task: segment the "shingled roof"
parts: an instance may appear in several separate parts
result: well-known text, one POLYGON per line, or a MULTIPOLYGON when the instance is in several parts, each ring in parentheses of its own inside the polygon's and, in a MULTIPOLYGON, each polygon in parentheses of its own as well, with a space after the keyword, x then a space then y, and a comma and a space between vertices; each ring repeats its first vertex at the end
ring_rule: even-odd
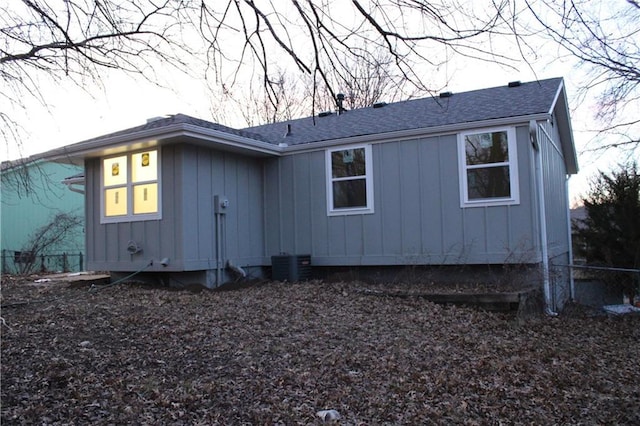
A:
POLYGON ((370 107, 351 110, 341 114, 332 113, 326 116, 316 116, 247 128, 243 130, 258 135, 265 141, 274 144, 285 143, 290 146, 294 145, 368 135, 379 134, 415 129, 423 129, 465 123, 469 123, 513 117, 519 117, 550 113, 563 83, 561 77, 532 82, 511 84, 492 88, 452 94, 445 97, 432 97, 387 104, 376 108, 370 107))
POLYGON ((261 136, 248 131, 236 129, 216 123, 193 117, 183 114, 175 114, 149 119, 146 123, 142 125, 103 135, 83 142, 88 142, 110 138, 129 135, 152 130, 165 128, 174 125, 191 125, 247 138, 257 140, 261 140, 261 136))
POLYGON ((553 112, 557 114, 562 146, 570 173, 577 171, 577 163, 566 99, 563 88, 563 78, 553 78, 533 82, 510 84, 492 88, 385 104, 351 110, 338 114, 334 112, 293 120, 238 129, 180 114, 153 119, 142 125, 101 136, 50 151, 33 157, 63 162, 81 163, 84 158, 103 156, 147 146, 176 143, 191 143, 253 155, 281 155, 289 150, 316 149, 321 145, 392 139, 398 137, 412 137, 442 132, 453 132, 472 127, 515 124, 525 121, 548 119, 553 112))

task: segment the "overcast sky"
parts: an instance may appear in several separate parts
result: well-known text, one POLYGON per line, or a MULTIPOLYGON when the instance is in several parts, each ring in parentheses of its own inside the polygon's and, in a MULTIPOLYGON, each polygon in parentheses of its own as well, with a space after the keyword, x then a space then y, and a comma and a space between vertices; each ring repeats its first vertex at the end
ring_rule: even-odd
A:
MULTIPOLYGON (((183 113, 208 120, 212 119, 212 103, 216 101, 208 93, 206 85, 201 79, 176 73, 165 74, 162 69, 157 69, 163 80, 161 86, 114 71, 102 74, 102 85, 87 81, 83 90, 71 84, 53 84, 49 81, 42 83, 41 90, 48 108, 44 108, 35 99, 25 99, 26 108, 23 113, 14 114, 27 132, 20 152, 10 146, 3 154, 3 160, 27 156, 108 133, 143 124, 149 118, 170 114, 183 113)), ((518 65, 516 69, 465 60, 458 58, 439 68, 433 78, 437 87, 454 93, 502 85, 515 80, 525 81, 564 76, 571 108, 575 142, 580 153, 593 136, 584 130, 590 128, 596 103, 591 99, 577 99, 577 86, 585 78, 572 60, 559 58, 555 49, 540 49, 538 58, 518 65)), ((617 160, 613 154, 600 157, 591 155, 579 155, 580 173, 571 180, 571 200, 586 190, 588 181, 598 168, 607 169, 617 160)), ((244 124, 231 118, 222 124, 237 127, 244 124)), ((0 105, 4 112, 7 105, 0 105)))

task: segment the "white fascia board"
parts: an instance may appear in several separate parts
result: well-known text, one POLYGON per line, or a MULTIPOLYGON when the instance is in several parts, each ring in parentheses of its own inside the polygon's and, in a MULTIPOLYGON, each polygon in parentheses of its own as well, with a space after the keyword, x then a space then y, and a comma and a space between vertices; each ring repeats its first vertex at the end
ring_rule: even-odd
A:
POLYGON ((38 159, 74 163, 74 160, 92 156, 96 157, 161 145, 163 140, 179 137, 187 137, 235 149, 276 156, 327 149, 329 147, 348 144, 379 143, 414 139, 418 137, 430 137, 455 133, 472 129, 513 125, 526 125, 531 120, 548 120, 552 115, 548 113, 537 114, 454 124, 365 135, 285 146, 280 146, 234 134, 186 123, 181 123, 119 135, 100 137, 48 151, 31 157, 34 161, 38 159))
POLYGON ((282 147, 266 142, 212 129, 205 128, 191 124, 184 124, 184 136, 190 136, 212 142, 231 147, 248 150, 261 153, 275 155, 280 155, 284 151, 282 147))
POLYGON ((572 128, 570 117, 568 102, 565 89, 564 80, 561 80, 550 108, 549 113, 552 116, 555 112, 558 119, 558 128, 560 135, 563 152, 563 156, 565 160, 565 164, 567 168, 568 174, 572 175, 577 173, 579 169, 572 128))
POLYGON ((557 103, 563 92, 564 88, 564 84, 563 79, 558 86, 553 100, 550 106, 549 113, 549 114, 553 114, 554 111, 556 107, 557 103))
POLYGON ((272 144, 213 129, 205 128, 191 124, 179 123, 166 126, 113 136, 100 137, 55 149, 33 156, 34 159, 43 159, 52 161, 63 160, 70 160, 92 156, 102 156, 127 151, 147 148, 160 145, 162 140, 183 136, 196 138, 204 141, 211 142, 226 146, 253 151, 266 154, 279 155, 283 148, 272 144))
POLYGON ((143 130, 136 132, 119 135, 100 137, 95 138, 51 150, 43 153, 37 154, 34 157, 55 161, 56 160, 63 160, 69 158, 83 158, 98 151, 109 150, 125 144, 135 142, 142 143, 146 143, 150 145, 157 145, 157 143, 152 143, 160 134, 164 138, 172 136, 171 131, 176 132, 176 128, 180 125, 173 125, 160 128, 143 130))
POLYGON ((329 147, 350 144, 375 143, 394 142, 413 139, 420 137, 431 137, 449 134, 453 134, 464 131, 481 128, 501 127, 506 126, 528 125, 529 120, 548 120, 552 115, 545 113, 524 116, 508 117, 504 118, 461 123, 447 125, 413 129, 357 136, 339 139, 293 145, 285 148, 283 155, 325 149, 329 147))

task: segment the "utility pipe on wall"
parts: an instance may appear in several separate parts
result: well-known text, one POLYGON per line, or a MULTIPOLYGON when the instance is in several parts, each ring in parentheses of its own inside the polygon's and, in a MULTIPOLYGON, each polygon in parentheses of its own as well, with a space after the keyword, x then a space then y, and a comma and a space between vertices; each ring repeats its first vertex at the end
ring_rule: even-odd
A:
POLYGON ((213 197, 215 222, 216 256, 216 286, 220 286, 222 284, 224 263, 224 255, 223 251, 226 244, 225 221, 224 221, 226 210, 229 205, 229 200, 224 196, 216 195, 213 197))
POLYGON ((221 244, 222 246, 221 237, 221 231, 220 233, 221 225, 221 214, 216 211, 214 217, 215 215, 215 225, 216 257, 216 286, 220 286, 222 280, 221 257, 221 244))

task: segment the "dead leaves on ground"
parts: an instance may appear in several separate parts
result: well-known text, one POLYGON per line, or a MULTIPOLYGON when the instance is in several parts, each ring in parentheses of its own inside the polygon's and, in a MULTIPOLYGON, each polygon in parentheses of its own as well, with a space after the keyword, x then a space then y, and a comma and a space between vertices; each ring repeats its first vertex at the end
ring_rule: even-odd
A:
POLYGON ((94 293, 59 285, 36 293, 21 283, 3 285, 4 304, 26 299, 47 301, 3 309, 2 334, 2 421, 8 424, 320 424, 319 410, 337 410, 341 424, 636 424, 640 422, 640 318, 632 317, 559 316, 520 325, 509 315, 436 305, 418 298, 370 297, 346 283, 315 282, 300 284, 268 283, 234 291, 189 293, 122 285, 94 293))

